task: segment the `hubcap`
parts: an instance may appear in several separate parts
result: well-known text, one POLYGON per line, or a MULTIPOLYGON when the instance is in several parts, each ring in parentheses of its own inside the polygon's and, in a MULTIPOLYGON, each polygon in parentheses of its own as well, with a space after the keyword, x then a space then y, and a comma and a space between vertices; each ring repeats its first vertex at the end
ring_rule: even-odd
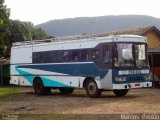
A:
POLYGON ((88 92, 91 94, 95 94, 96 90, 96 86, 95 83, 92 82, 88 84, 88 92))

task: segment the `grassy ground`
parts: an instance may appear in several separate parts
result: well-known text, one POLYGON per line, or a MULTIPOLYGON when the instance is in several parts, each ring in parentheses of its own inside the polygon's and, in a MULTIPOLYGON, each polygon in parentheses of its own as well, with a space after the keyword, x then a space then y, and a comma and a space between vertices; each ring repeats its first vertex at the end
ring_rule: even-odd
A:
POLYGON ((84 90, 75 90, 73 94, 69 95, 60 95, 58 90, 53 90, 51 95, 43 96, 39 96, 35 95, 32 88, 16 87, 8 87, 6 88, 0 88, 0 111, 1 115, 0 118, 6 118, 13 117, 19 120, 52 120, 50 119, 59 120, 67 120, 65 119, 74 120, 98 120, 105 119, 114 120, 121 119, 121 115, 126 114, 135 114, 139 115, 148 114, 160 114, 160 89, 136 89, 132 90, 124 97, 117 97, 110 91, 104 92, 100 98, 88 98, 86 95, 84 90))
POLYGON ((0 96, 8 95, 11 94, 15 94, 20 92, 20 89, 19 88, 9 87, 3 87, 5 88, 0 88, 0 96))

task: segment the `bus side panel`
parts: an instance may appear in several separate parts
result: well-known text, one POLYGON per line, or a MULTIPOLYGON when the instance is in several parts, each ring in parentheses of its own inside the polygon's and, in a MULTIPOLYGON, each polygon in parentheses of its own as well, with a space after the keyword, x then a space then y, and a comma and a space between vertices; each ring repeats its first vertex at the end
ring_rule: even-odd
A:
POLYGON ((27 77, 26 72, 24 75, 23 71, 18 71, 17 67, 20 65, 23 65, 28 63, 32 63, 32 47, 30 46, 27 47, 22 47, 12 48, 11 51, 11 58, 10 62, 11 61, 10 65, 11 65, 10 69, 10 73, 11 77, 10 84, 20 85, 24 85, 29 86, 32 84, 30 83, 25 79, 28 78, 29 76, 27 77))
MULTIPOLYGON (((80 83, 80 79, 84 79, 82 80, 86 79, 84 77, 74 76, 65 76, 67 77, 63 77, 63 83, 66 85, 76 87, 80 87, 81 86, 80 83)), ((58 79, 58 78, 57 77, 57 79, 58 79)))
POLYGON ((32 83, 34 76, 33 76, 29 73, 25 71, 22 69, 18 69, 18 66, 16 65, 11 65, 11 70, 12 72, 11 77, 10 84, 20 85, 25 86, 31 86, 32 84, 32 83))
POLYGON ((22 48, 12 48, 11 51, 11 64, 21 64, 32 63, 32 47, 22 47, 24 48, 20 47, 22 48))
POLYGON ((44 86, 49 87, 82 87, 82 85, 80 79, 83 79, 84 81, 84 77, 74 76, 75 77, 71 76, 42 76, 40 77, 43 82, 44 86))
POLYGON ((107 73, 103 79, 101 79, 101 89, 105 89, 112 90, 113 88, 112 75, 112 69, 109 69, 107 73))
POLYGON ((37 69, 33 69, 31 66, 33 65, 24 65, 28 68, 23 68, 22 66, 18 66, 12 65, 12 68, 15 73, 15 74, 12 78, 11 83, 12 81, 12 85, 13 84, 21 85, 26 86, 24 85, 29 86, 33 85, 33 81, 35 77, 40 77, 43 82, 44 86, 49 87, 78 87, 82 86, 80 82, 80 78, 83 79, 84 79, 84 77, 74 76, 70 76, 66 74, 50 71, 43 70, 37 69))
POLYGON ((16 71, 15 66, 17 65, 11 65, 10 67, 10 71, 11 75, 10 73, 11 77, 10 84, 20 85, 19 84, 19 80, 18 79, 19 75, 18 77, 19 73, 16 71))
MULTIPOLYGON (((16 70, 19 71, 20 75, 22 75, 24 76, 25 74, 29 76, 34 75, 36 76, 34 77, 40 77, 43 81, 45 86, 52 87, 56 87, 57 84, 57 87, 69 86, 74 87, 83 87, 83 82, 86 76, 87 77, 92 75, 97 76, 99 76, 101 72, 102 78, 103 78, 107 72, 107 70, 102 70, 100 71, 97 67, 93 62, 88 62, 90 63, 71 63, 55 64, 42 64, 22 65, 18 66, 16 70)), ((29 80, 29 82, 34 82, 30 80, 29 80)))

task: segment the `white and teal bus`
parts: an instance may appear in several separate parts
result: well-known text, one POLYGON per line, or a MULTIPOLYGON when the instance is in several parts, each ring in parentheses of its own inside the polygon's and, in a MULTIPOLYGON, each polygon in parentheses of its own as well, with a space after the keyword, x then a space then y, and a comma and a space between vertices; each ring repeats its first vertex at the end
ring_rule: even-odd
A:
POLYGON ((150 82, 148 59, 147 56, 147 41, 146 37, 139 36, 135 35, 112 35, 114 36, 89 38, 76 40, 59 40, 53 39, 41 41, 30 41, 26 42, 14 43, 11 49, 11 68, 10 66, 11 78, 10 83, 13 84, 23 86, 33 86, 34 88, 35 94, 41 95, 50 93, 52 89, 59 89, 61 94, 66 94, 74 92, 74 88, 85 88, 86 92, 89 97, 99 97, 103 91, 112 90, 116 96, 123 96, 127 94, 129 89, 136 88, 144 88, 153 86, 151 80, 150 82))

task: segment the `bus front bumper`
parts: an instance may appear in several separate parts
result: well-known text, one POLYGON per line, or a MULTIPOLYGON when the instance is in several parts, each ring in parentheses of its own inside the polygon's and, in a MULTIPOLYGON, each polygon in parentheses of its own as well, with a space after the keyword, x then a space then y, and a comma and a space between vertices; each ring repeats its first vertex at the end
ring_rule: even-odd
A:
POLYGON ((139 83, 133 83, 119 84, 113 84, 113 89, 126 89, 139 88, 143 88, 152 87, 152 82, 143 82, 139 83))

